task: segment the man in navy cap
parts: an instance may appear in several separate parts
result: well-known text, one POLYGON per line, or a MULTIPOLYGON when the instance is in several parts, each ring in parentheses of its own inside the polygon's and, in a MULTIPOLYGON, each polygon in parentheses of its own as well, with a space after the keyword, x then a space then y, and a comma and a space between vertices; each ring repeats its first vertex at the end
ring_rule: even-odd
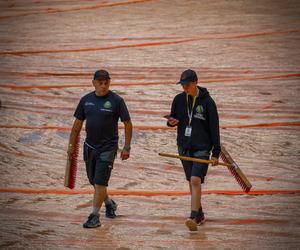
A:
MULTIPOLYGON (((179 154, 185 156, 208 160, 211 154, 212 165, 217 165, 220 152, 220 144, 219 121, 217 109, 216 105, 206 88, 197 86, 198 78, 196 72, 190 69, 186 69, 181 75, 180 81, 177 83, 182 85, 183 92, 175 96, 172 104, 170 117, 168 119, 167 125, 172 127, 177 126, 177 142, 179 154)), ((189 186, 191 194, 191 212, 190 216, 185 223, 188 228, 192 231, 197 231, 197 225, 204 223, 205 219, 201 201, 201 185, 204 181, 205 177, 207 173, 208 165, 189 161, 182 161, 182 163, 189 186)))
POLYGON ((93 209, 87 220, 83 225, 84 228, 94 228, 101 225, 99 218, 99 212, 103 202, 105 202, 106 212, 106 217, 112 218, 116 217, 115 212, 117 205, 113 200, 108 198, 107 192, 107 188, 118 147, 118 122, 119 118, 124 124, 125 130, 125 144, 121 152, 121 159, 124 160, 128 159, 130 155, 130 146, 132 135, 132 125, 129 113, 123 98, 109 90, 110 84, 110 74, 105 70, 98 70, 94 73, 93 84, 95 90, 82 97, 74 113, 75 119, 70 136, 68 151, 70 157, 74 151, 74 147, 76 139, 80 132, 84 121, 86 121, 85 127, 86 133, 86 138, 84 144, 84 158, 87 174, 90 184, 94 186, 94 190, 93 209))

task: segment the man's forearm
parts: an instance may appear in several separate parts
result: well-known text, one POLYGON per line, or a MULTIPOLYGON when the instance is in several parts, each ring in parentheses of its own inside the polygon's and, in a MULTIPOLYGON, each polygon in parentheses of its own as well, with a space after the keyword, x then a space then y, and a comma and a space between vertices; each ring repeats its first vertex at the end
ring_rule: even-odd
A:
POLYGON ((71 130, 69 141, 69 148, 74 146, 76 142, 76 138, 79 136, 82 126, 82 121, 76 119, 74 122, 73 126, 71 130))
POLYGON ((78 129, 74 129, 72 128, 70 135, 69 142, 69 146, 73 146, 75 144, 76 140, 76 139, 78 136, 80 132, 80 130, 78 129))
POLYGON ((131 121, 126 121, 128 122, 124 122, 125 130, 125 146, 130 147, 132 136, 132 126, 133 128, 131 121))

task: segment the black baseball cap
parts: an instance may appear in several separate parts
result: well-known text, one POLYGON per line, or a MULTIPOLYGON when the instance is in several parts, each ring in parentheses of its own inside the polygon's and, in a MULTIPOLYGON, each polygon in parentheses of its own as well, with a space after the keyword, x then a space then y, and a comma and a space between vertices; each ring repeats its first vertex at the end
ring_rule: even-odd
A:
POLYGON ((105 70, 97 70, 94 74, 94 80, 104 80, 111 79, 108 72, 105 70))
POLYGON ((197 81, 198 79, 196 72, 190 69, 186 69, 188 70, 183 71, 181 75, 180 80, 177 84, 181 84, 183 85, 188 84, 188 83, 197 81))

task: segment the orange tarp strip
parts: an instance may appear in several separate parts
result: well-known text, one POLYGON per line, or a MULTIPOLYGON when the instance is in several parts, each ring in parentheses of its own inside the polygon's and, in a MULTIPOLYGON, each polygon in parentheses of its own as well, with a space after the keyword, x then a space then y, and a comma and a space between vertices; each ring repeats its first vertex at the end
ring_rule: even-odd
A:
POLYGON ((13 51, 0 51, 0 55, 20 55, 18 56, 27 55, 49 53, 67 53, 82 52, 99 51, 117 49, 131 48, 142 47, 156 46, 167 45, 172 45, 184 43, 197 41, 204 40, 227 39, 240 39, 256 37, 262 36, 277 35, 289 34, 294 33, 299 33, 300 29, 294 29, 292 30, 281 31, 265 32, 252 33, 236 34, 217 34, 189 37, 185 39, 173 39, 170 41, 162 41, 150 42, 130 44, 114 45, 105 47, 85 48, 67 49, 61 50, 63 49, 41 50, 35 50, 13 51))
MULTIPOLYGON (((296 121, 294 122, 287 122, 267 123, 248 124, 232 125, 223 125, 219 127, 225 129, 236 128, 246 128, 267 127, 272 127, 293 126, 300 126, 300 122, 296 121)), ((0 128, 5 128, 9 129, 13 128, 18 129, 37 129, 65 131, 69 131, 72 129, 69 127, 49 126, 38 126, 18 125, 0 125, 0 128)), ((138 125, 134 125, 134 129, 139 130, 175 130, 175 128, 171 128, 166 126, 150 126, 138 125)), ((125 127, 122 125, 118 127, 120 128, 125 127)))
MULTIPOLYGON (((35 188, 37 189, 29 188, 0 188, 0 193, 11 193, 34 194, 46 194, 65 195, 88 194, 93 194, 94 191, 91 189, 76 189, 72 190, 68 189, 49 189, 35 188)), ((191 194, 187 191, 159 191, 137 190, 110 190, 107 192, 111 195, 130 196, 182 196, 191 194)), ((291 194, 300 193, 300 189, 291 189, 289 190, 253 190, 246 194, 249 195, 264 195, 285 194, 291 194)), ((234 190, 205 190, 202 194, 210 194, 231 195, 245 195, 244 191, 234 190)))
MULTIPOLYGON (((294 74, 272 75, 263 76, 243 77, 222 78, 208 79, 200 79, 198 82, 203 83, 232 82, 243 81, 264 80, 273 79, 287 78, 296 77, 300 77, 300 73, 296 73, 294 74)), ((91 87, 91 84, 71 84, 49 85, 27 85, 5 84, 0 84, 1 89, 2 88, 15 89, 25 90, 34 89, 47 89, 58 88, 56 89, 65 88, 76 88, 91 87)), ((173 81, 161 81, 159 82, 148 82, 118 83, 113 83, 112 86, 124 86, 128 87, 133 86, 148 86, 148 85, 152 86, 157 85, 164 85, 168 84, 173 85, 176 83, 173 81)))
POLYGON ((109 7, 122 6, 130 4, 141 3, 145 2, 154 1, 155 0, 129 0, 131 1, 121 2, 109 3, 105 2, 95 5, 90 6, 86 6, 70 8, 60 8, 62 9, 54 8, 49 8, 36 11, 27 12, 19 13, 11 15, 4 16, 0 16, 0 20, 3 19, 9 18, 26 16, 40 14, 63 13, 61 12, 71 12, 85 10, 91 10, 101 8, 109 7))
POLYGON ((300 126, 300 122, 277 122, 273 123, 265 123, 251 124, 229 125, 221 126, 221 128, 246 128, 263 127, 271 127, 288 126, 300 126))

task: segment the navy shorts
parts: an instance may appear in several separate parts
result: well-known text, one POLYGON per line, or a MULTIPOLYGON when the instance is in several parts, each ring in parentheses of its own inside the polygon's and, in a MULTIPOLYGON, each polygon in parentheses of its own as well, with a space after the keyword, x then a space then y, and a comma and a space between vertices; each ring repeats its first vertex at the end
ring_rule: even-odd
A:
POLYGON ((108 186, 108 184, 111 174, 115 157, 116 157, 117 149, 111 150, 109 151, 99 152, 99 150, 93 148, 84 143, 84 146, 83 155, 86 166, 87 177, 88 177, 90 184, 94 186, 94 184, 105 186, 108 186))
MULTIPOLYGON (((201 183, 204 183, 205 177, 207 173, 208 168, 208 164, 195 162, 189 161, 181 161, 185 172, 186 178, 189 182, 191 180, 191 176, 196 176, 200 178, 201 178, 201 183)), ((185 151, 180 147, 178 147, 178 149, 179 155, 208 160, 209 160, 210 152, 207 150, 189 151, 185 151)))

